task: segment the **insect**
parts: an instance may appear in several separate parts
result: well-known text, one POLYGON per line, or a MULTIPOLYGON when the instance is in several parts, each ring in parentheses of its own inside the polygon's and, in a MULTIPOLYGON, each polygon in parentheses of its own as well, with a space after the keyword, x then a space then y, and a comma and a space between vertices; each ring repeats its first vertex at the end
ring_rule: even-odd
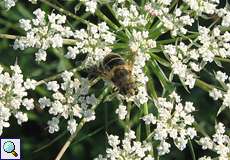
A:
POLYGON ((94 69, 94 74, 96 73, 106 79, 111 81, 116 87, 118 90, 120 94, 127 96, 131 96, 135 94, 136 92, 136 86, 133 80, 132 75, 132 65, 129 64, 125 62, 123 58, 119 55, 114 53, 111 53, 106 56, 98 67, 97 66, 96 72, 94 69))

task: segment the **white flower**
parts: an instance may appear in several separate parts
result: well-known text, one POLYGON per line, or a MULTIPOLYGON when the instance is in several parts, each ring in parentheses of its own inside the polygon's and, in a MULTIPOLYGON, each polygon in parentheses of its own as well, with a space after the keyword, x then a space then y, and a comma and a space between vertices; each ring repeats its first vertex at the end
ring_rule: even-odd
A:
POLYGON ((63 113, 64 109, 63 105, 60 101, 57 100, 53 102, 52 103, 51 105, 53 106, 51 108, 50 106, 49 113, 55 115, 62 113, 63 113))
POLYGON ((31 21, 29 20, 24 19, 20 19, 19 22, 20 23, 20 27, 24 29, 26 31, 30 30, 32 28, 31 21))
MULTIPOLYGON (((209 149, 217 153, 218 155, 217 159, 224 160, 225 160, 229 159, 230 149, 229 150, 230 141, 230 137, 226 134, 225 133, 225 125, 224 127, 223 123, 218 123, 215 127, 216 132, 212 137, 212 139, 208 137, 204 137, 200 138, 199 143, 202 147, 202 149, 209 149)), ((203 159, 210 159, 210 157, 206 157, 203 159)))
POLYGON ((20 125, 28 120, 27 114, 22 112, 23 106, 24 106, 26 110, 30 110, 34 108, 34 103, 33 105, 34 100, 26 96, 28 95, 27 90, 31 88, 35 90, 35 86, 33 84, 34 80, 29 79, 25 82, 23 79, 22 71, 18 65, 14 65, 16 66, 10 66, 11 71, 11 75, 7 72, 3 72, 5 71, 0 67, 0 133, 2 134, 4 126, 5 127, 9 127, 10 125, 9 120, 10 116, 14 116, 17 120, 18 124, 20 124, 20 125))
POLYGON ((70 119, 68 122, 67 130, 72 134, 75 133, 77 125, 77 124, 75 119, 70 119))
POLYGON ((86 103, 91 105, 95 105, 97 101, 96 97, 94 96, 96 95, 90 95, 92 96, 87 96, 86 99, 86 103))
POLYGON ((15 119, 16 118, 19 125, 20 125, 24 122, 28 121, 28 118, 26 113, 21 112, 17 112, 15 115, 15 119))
POLYGON ((37 0, 27 0, 29 1, 33 4, 36 4, 37 2, 37 0))
POLYGON ((51 81, 47 83, 47 89, 55 92, 60 88, 59 83, 58 85, 57 81, 51 81))
POLYGON ((53 117, 52 120, 48 121, 49 133, 52 133, 60 131, 59 130, 59 125, 58 127, 59 121, 59 119, 55 117, 53 117))
POLYGON ((223 97, 221 96, 223 96, 221 91, 215 88, 209 92, 209 96, 213 98, 214 100, 218 100, 219 99, 223 97))
POLYGON ((227 74, 220 71, 218 71, 216 75, 216 79, 220 81, 221 82, 226 82, 224 81, 228 79, 228 76, 226 75, 227 74))
POLYGON ((193 87, 194 87, 196 79, 195 79, 193 74, 188 74, 185 78, 185 85, 188 85, 191 90, 193 87))
MULTIPOLYGON (((51 47, 53 48, 62 47, 63 45, 63 39, 66 38, 71 38, 69 37, 73 36, 73 32, 70 29, 70 27, 66 27, 64 26, 66 19, 66 17, 58 14, 53 13, 50 15, 48 15, 48 22, 46 13, 39 8, 32 13, 35 15, 35 18, 31 20, 23 19, 19 20, 21 28, 25 30, 26 34, 26 36, 24 37, 20 37, 15 40, 13 48, 15 49, 19 49, 23 50, 30 47, 37 48, 38 50, 35 54, 36 58, 35 60, 39 62, 42 61, 46 61, 46 54, 47 56, 46 50, 51 47)), ((36 3, 36 0, 31 1, 36 3)))
POLYGON ((158 153, 160 155, 164 155, 170 152, 169 148, 172 146, 168 143, 164 141, 161 141, 160 145, 157 147, 158 153))
POLYGON ((49 99, 45 97, 42 98, 41 97, 38 101, 42 110, 43 109, 46 107, 48 107, 52 104, 51 103, 50 99, 49 99))
POLYGON ((5 128, 10 126, 10 123, 7 122, 9 119, 11 115, 10 111, 11 110, 5 107, 1 106, 0 107, 0 136, 2 134, 4 126, 5 128))
POLYGON ((22 105, 26 107, 27 110, 32 110, 34 107, 34 100, 32 99, 25 98, 24 100, 23 98, 22 105))
POLYGON ((118 109, 116 109, 116 113, 118 114, 120 120, 124 120, 127 114, 127 112, 126 108, 127 110, 126 106, 122 105, 119 105, 118 109))
POLYGON ((8 10, 12 7, 15 6, 15 5, 17 1, 18 0, 4 0, 4 4, 7 10, 8 10))
POLYGON ((46 61, 47 54, 45 50, 41 49, 39 49, 38 52, 35 53, 35 60, 39 62, 42 61, 46 61))
POLYGON ((26 89, 30 89, 34 90, 36 88, 37 82, 35 80, 31 79, 26 79, 26 82, 25 80, 24 85, 26 89))
POLYGON ((146 115, 143 117, 142 118, 146 125, 152 124, 156 124, 156 117, 151 113, 147 115, 146 115))
POLYGON ((75 59, 76 58, 76 54, 77 56, 80 52, 79 48, 77 46, 71 47, 70 46, 66 49, 68 49, 68 51, 66 55, 64 56, 67 58, 71 59, 75 59))
POLYGON ((195 120, 192 114, 191 113, 196 110, 195 109, 195 108, 191 102, 185 102, 184 106, 180 101, 180 96, 176 94, 175 90, 170 96, 171 99, 176 99, 174 98, 175 96, 177 100, 172 101, 168 101, 164 98, 159 97, 157 103, 158 112, 158 116, 153 118, 155 118, 155 123, 152 124, 157 127, 154 130, 154 138, 155 140, 159 140, 161 144, 158 147, 158 151, 160 155, 163 155, 169 153, 170 149, 169 151, 170 146, 167 141, 169 137, 173 139, 175 145, 181 150, 185 148, 188 141, 188 138, 193 139, 197 134, 195 128, 191 127, 195 120))
POLYGON ((68 51, 66 55, 64 56, 70 59, 76 59, 78 54, 83 53, 83 54, 87 54, 87 56, 84 63, 85 66, 99 65, 106 55, 107 55, 112 52, 111 45, 116 42, 115 41, 115 35, 111 32, 109 31, 109 27, 107 26, 105 22, 103 22, 96 25, 92 24, 88 25, 86 31, 85 29, 75 30, 74 34, 73 35, 76 41, 76 45, 72 47, 67 47, 68 51))
POLYGON ((136 139, 135 132, 131 131, 125 133, 125 137, 123 140, 119 140, 119 137, 114 135, 109 135, 108 138, 108 142, 110 146, 111 147, 106 149, 106 154, 105 158, 101 155, 100 155, 95 159, 98 160, 107 160, 114 159, 112 160, 118 159, 121 157, 125 157, 125 159, 139 159, 150 160, 154 160, 154 159, 150 154, 151 149, 152 151, 152 145, 148 143, 144 142, 143 143, 135 140, 136 139))
POLYGON ((205 156, 198 159, 199 160, 212 160, 211 157, 207 156, 209 157, 205 156))
POLYGON ((182 151, 183 150, 186 148, 186 145, 188 141, 186 138, 182 137, 177 137, 174 141, 174 142, 178 149, 182 151))
MULTIPOLYGON (((74 72, 65 71, 61 75, 62 80, 59 84, 57 81, 51 81, 47 83, 47 89, 51 91, 52 93, 50 98, 43 97, 38 100, 39 103, 41 108, 43 109, 46 107, 50 108, 49 109, 49 114, 50 114, 59 120, 59 119, 64 118, 67 122, 67 129, 72 135, 76 130, 77 124, 79 123, 76 121, 80 119, 78 118, 84 118, 85 122, 89 122, 90 121, 95 120, 96 116, 95 117, 95 112, 93 108, 97 103, 97 99, 94 94, 89 94, 89 89, 90 85, 88 79, 84 78, 80 78, 80 79, 74 77, 74 72)), ((57 122, 53 125, 52 121, 48 121, 50 126, 51 124, 50 133, 54 133, 54 131, 56 132, 54 128, 58 127, 57 132, 59 129, 58 124, 56 124, 57 122)))
POLYGON ((83 1, 86 6, 86 11, 91 13, 94 14, 97 8, 97 0, 80 0, 83 1))
POLYGON ((225 27, 229 27, 230 25, 230 13, 229 12, 223 17, 221 25, 225 27))

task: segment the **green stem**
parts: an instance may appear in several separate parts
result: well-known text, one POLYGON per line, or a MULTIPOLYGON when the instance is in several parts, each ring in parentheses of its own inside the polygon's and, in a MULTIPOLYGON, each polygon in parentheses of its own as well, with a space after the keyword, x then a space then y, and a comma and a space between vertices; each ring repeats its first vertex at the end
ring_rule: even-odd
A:
MULTIPOLYGON (((176 42, 178 39, 179 38, 171 38, 173 39, 169 39, 157 41, 157 44, 162 45, 176 42)), ((191 39, 196 38, 200 35, 198 33, 196 34, 187 35, 185 39, 185 37, 183 37, 180 39, 183 40, 189 38, 191 39)))
POLYGON ((141 141, 141 123, 139 123, 137 128, 136 131, 136 136, 137 138, 136 137, 137 141, 141 141))
POLYGON ((153 97, 154 99, 158 97, 155 87, 153 79, 151 75, 148 67, 146 66, 145 68, 147 76, 151 79, 147 82, 147 86, 149 86, 146 88, 149 88, 149 93, 152 99, 153 97))
POLYGON ((230 63, 230 59, 226 58, 219 57, 215 57, 214 59, 219 61, 224 62, 230 63))
MULTIPOLYGON (((146 102, 143 107, 144 107, 143 110, 143 112, 144 116, 149 114, 148 109, 148 105, 146 102)), ((149 137, 150 133, 151 135, 150 125, 146 125, 145 123, 146 135, 146 137, 149 137)), ((154 156, 153 145, 152 146, 152 150, 151 148, 150 154, 154 156)), ((151 140, 150 138, 150 142, 153 142, 151 140)))
POLYGON ((20 36, 13 35, 5 34, 0 34, 0 38, 5 39, 13 39, 14 40, 20 37, 20 36))
POLYGON ((190 151, 192 155, 192 160, 196 160, 196 158, 193 146, 191 140, 192 139, 187 140, 189 141, 189 145, 190 151))
POLYGON ((97 9, 95 12, 95 13, 98 17, 104 21, 111 27, 116 30, 118 30, 119 29, 117 25, 112 22, 108 17, 103 14, 105 13, 103 13, 99 10, 97 9))
POLYGON ((205 82, 201 80, 197 79, 196 80, 195 85, 204 90, 208 92, 212 90, 214 87, 212 85, 208 84, 205 82))
MULTIPOLYGON (((144 110, 143 109, 144 117, 146 114, 147 116, 149 112, 148 111, 148 105, 146 102, 143 107, 145 108, 143 108, 144 110)), ((150 130, 150 126, 148 125, 145 126, 146 130, 146 136, 147 134, 146 138, 147 137, 150 135, 151 131, 150 130)))
POLYGON ((127 109, 127 113, 125 121, 126 119, 126 129, 125 129, 127 133, 128 129, 129 131, 131 126, 130 123, 130 117, 131 107, 132 107, 130 102, 128 102, 127 109))

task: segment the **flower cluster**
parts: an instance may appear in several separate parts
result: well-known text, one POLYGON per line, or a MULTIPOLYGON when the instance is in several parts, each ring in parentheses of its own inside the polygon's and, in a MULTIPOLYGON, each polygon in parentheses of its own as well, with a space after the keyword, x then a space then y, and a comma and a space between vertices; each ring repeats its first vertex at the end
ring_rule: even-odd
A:
POLYGON ((217 0, 209 0, 211 1, 207 0, 200 1, 198 0, 183 0, 190 8, 191 9, 196 12, 197 15, 202 15, 202 13, 210 14, 214 14, 216 12, 218 4, 221 1, 217 0))
POLYGON ((116 109, 116 113, 118 114, 120 120, 124 120, 128 112, 127 111, 127 107, 126 106, 121 104, 122 105, 118 105, 120 106, 116 109))
POLYGON ((196 76, 194 72, 197 72, 201 70, 201 66, 200 66, 193 61, 194 59, 197 60, 199 56, 199 55, 194 49, 189 51, 188 48, 189 47, 182 42, 177 45, 178 46, 172 45, 165 45, 163 51, 164 53, 171 63, 172 71, 173 74, 178 75, 180 79, 185 85, 189 86, 189 88, 193 88, 196 80, 196 76))
POLYGON ((192 103, 190 102, 186 102, 185 105, 182 104, 179 96, 174 92, 171 94, 171 98, 176 102, 171 102, 166 100, 166 98, 158 98, 157 104, 158 110, 158 115, 156 118, 151 112, 150 114, 143 117, 144 122, 145 121, 146 125, 156 125, 156 128, 154 130, 154 139, 160 141, 160 145, 157 148, 160 156, 169 153, 170 151, 170 147, 171 145, 167 142, 165 141, 171 138, 172 138, 174 142, 178 149, 183 150, 188 142, 188 139, 193 139, 196 135, 196 130, 191 126, 194 122, 194 118, 191 114, 195 109, 192 103))
MULTIPOLYGON (((4 2, 5 7, 8 11, 12 6, 13 8, 16 4, 17 0, 3 0, 4 2)), ((34 4, 37 3, 37 0, 27 0, 30 2, 34 4)))
POLYGON ((148 160, 154 160, 154 159, 150 154, 151 149, 152 151, 152 145, 146 142, 141 143, 141 142, 134 140, 136 139, 135 132, 131 130, 129 132, 125 133, 125 138, 121 141, 118 136, 113 135, 109 135, 108 138, 108 142, 110 146, 110 148, 107 148, 106 151, 106 156, 104 157, 101 155, 94 159, 97 160, 117 160, 124 159, 141 160, 139 159, 148 160))
POLYGON ((199 41, 201 44, 201 45, 198 49, 198 53, 199 53, 201 57, 204 62, 211 62, 213 61, 215 56, 219 56, 220 57, 225 58, 230 56, 230 44, 229 46, 230 38, 230 34, 228 31, 224 32, 220 32, 222 31, 218 28, 220 27, 216 27, 212 30, 211 30, 208 28, 199 26, 199 31, 200 35, 198 37, 199 41))
POLYGON ((116 11, 116 17, 119 21, 122 26, 127 27, 135 27, 146 26, 147 22, 148 22, 144 14, 140 14, 140 13, 137 6, 132 4, 128 7, 125 7, 125 5, 120 6, 119 4, 123 4, 123 2, 119 3, 118 1, 118 3, 114 3, 113 8, 114 11, 116 11))
POLYGON ((184 84, 189 86, 189 88, 193 88, 194 84, 195 84, 196 74, 195 72, 199 72, 207 63, 209 63, 213 62, 215 57, 218 56, 224 58, 229 57, 230 55, 230 44, 229 46, 230 38, 230 33, 227 31, 222 34, 219 28, 215 27, 212 31, 208 28, 199 26, 199 34, 198 39, 200 43, 198 48, 191 48, 191 46, 181 42, 177 45, 168 45, 164 46, 164 50, 163 51, 169 59, 172 65, 173 74, 175 74, 179 76, 181 80, 184 84))
POLYGON ((78 54, 83 53, 87 54, 87 57, 84 64, 87 66, 92 65, 99 64, 107 54, 111 53, 111 51, 110 47, 115 41, 115 36, 109 31, 109 27, 107 26, 105 22, 102 22, 97 25, 91 24, 90 23, 86 31, 85 29, 76 30, 73 35, 77 42, 76 41, 76 46, 72 47, 68 46, 68 51, 66 55, 67 58, 71 59, 75 59, 78 54))
POLYGON ((94 14, 97 8, 97 0, 79 0, 84 3, 86 7, 86 12, 90 12, 90 13, 94 14))
POLYGON ((65 71, 62 75, 62 78, 63 82, 59 84, 58 83, 57 81, 51 81, 47 83, 47 89, 53 92, 52 97, 50 98, 44 97, 39 99, 39 103, 41 108, 45 108, 45 107, 49 108, 49 113, 54 116, 52 120, 48 121, 49 128, 49 132, 52 133, 57 132, 59 129, 59 121, 61 117, 68 120, 67 130, 72 134, 76 131, 77 124, 77 120, 81 118, 84 118, 86 122, 87 122, 91 121, 95 119, 95 113, 93 108, 92 107, 96 104, 97 100, 94 94, 89 94, 89 81, 86 79, 80 78, 82 79, 73 78, 73 74, 74 73, 65 71))
MULTIPOLYGON (((216 132, 215 133, 212 137, 212 139, 208 137, 204 137, 200 139, 198 143, 201 145, 203 150, 204 150, 208 149, 213 151, 217 153, 219 156, 214 158, 221 160, 228 160, 230 157, 230 138, 227 134, 223 134, 225 133, 225 127, 223 123, 218 123, 215 127, 216 132)), ((205 157, 203 157, 198 160, 211 160, 211 157, 203 156, 205 157)))
POLYGON ((28 79, 24 82, 22 72, 18 65, 15 65, 10 67, 12 72, 12 74, 3 71, 3 69, 0 65, 0 135, 2 134, 4 126, 5 127, 9 127, 10 123, 8 122, 10 117, 13 116, 17 119, 18 124, 20 125, 24 122, 28 121, 28 119, 27 114, 22 111, 24 107, 27 110, 32 110, 34 107, 34 100, 31 98, 27 98, 28 92, 27 94, 27 90, 31 89, 35 89, 36 85, 36 81, 34 80, 28 79))
POLYGON ((175 9, 173 14, 169 13, 170 10, 169 7, 171 4, 171 0, 168 1, 156 1, 149 3, 148 2, 145 6, 145 9, 150 15, 155 17, 156 16, 160 19, 164 26, 165 27, 170 30, 172 35, 175 36, 176 36, 179 34, 186 34, 187 32, 187 28, 186 30, 185 26, 192 26, 193 22, 194 24, 194 19, 192 18, 188 15, 183 13, 180 8, 175 9))
POLYGON ((225 108, 226 107, 230 108, 230 78, 227 74, 220 71, 219 70, 216 74, 216 78, 222 86, 226 91, 224 91, 214 88, 209 92, 209 94, 214 100, 218 100, 219 99, 223 100, 222 106, 225 108))
POLYGON ((46 57, 47 55, 46 50, 51 47, 53 48, 62 47, 63 45, 63 38, 67 38, 72 37, 73 33, 70 28, 71 27, 65 27, 64 25, 66 21, 66 16, 61 15, 53 13, 50 15, 48 15, 48 21, 45 12, 40 9, 38 9, 33 12, 33 14, 37 17, 31 20, 25 19, 20 19, 19 22, 22 29, 26 32, 26 36, 24 37, 20 37, 14 41, 14 49, 18 49, 24 50, 24 49, 29 47, 33 47, 38 49, 38 53, 35 53, 36 59, 36 61, 46 61, 46 57))
POLYGON ((169 13, 169 6, 171 5, 171 1, 173 0, 168 0, 164 1, 160 0, 152 0, 151 3, 149 3, 145 4, 144 8, 146 12, 150 14, 152 16, 158 16, 163 18, 164 15, 168 15, 169 13))

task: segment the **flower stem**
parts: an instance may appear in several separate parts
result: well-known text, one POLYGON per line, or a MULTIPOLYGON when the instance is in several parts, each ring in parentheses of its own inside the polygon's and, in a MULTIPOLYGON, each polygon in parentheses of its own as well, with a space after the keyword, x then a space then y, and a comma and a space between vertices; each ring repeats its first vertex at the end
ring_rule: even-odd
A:
POLYGON ((205 83, 207 82, 201 81, 203 80, 196 79, 196 81, 195 85, 204 90, 208 92, 212 90, 214 87, 212 85, 205 83))
POLYGON ((59 152, 56 158, 54 159, 56 160, 60 160, 64 154, 67 149, 70 145, 73 140, 77 135, 78 133, 81 129, 85 123, 85 121, 86 120, 82 119, 78 126, 77 127, 77 128, 74 134, 72 134, 63 146, 59 152))
POLYGON ((214 59, 219 61, 224 62, 230 63, 230 59, 226 58, 219 57, 215 57, 214 59))
POLYGON ((130 122, 130 116, 131 108, 131 104, 132 103, 128 102, 127 109, 126 122, 126 131, 130 130, 130 125, 131 127, 130 122))
POLYGON ((105 13, 102 13, 98 8, 95 13, 98 17, 104 21, 111 27, 116 30, 118 30, 119 29, 116 24, 113 23, 108 17, 103 14, 105 13))
POLYGON ((14 39, 12 40, 19 38, 19 36, 6 34, 0 34, 0 38, 3 39, 14 39))
POLYGON ((189 145, 190 151, 192 155, 192 160, 196 160, 196 158, 193 146, 191 140, 192 139, 187 140, 189 141, 189 145))
MULTIPOLYGON (((145 117, 145 115, 148 115, 148 106, 146 102, 143 107, 145 108, 143 108, 144 110, 143 112, 145 117)), ((148 125, 145 126, 146 130, 146 135, 148 135, 145 137, 149 137, 148 136, 151 132, 150 130, 150 126, 148 125)))

